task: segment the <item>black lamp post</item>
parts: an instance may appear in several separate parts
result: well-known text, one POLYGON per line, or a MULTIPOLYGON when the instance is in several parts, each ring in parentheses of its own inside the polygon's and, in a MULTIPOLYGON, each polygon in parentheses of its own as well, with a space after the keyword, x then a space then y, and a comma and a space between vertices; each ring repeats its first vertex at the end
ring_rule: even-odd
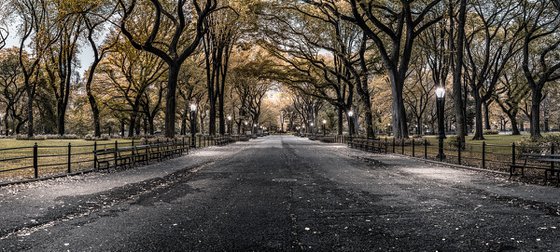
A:
POLYGON ((348 140, 352 141, 353 133, 354 124, 353 119, 354 112, 351 109, 349 112, 348 110, 348 114, 347 112, 350 121, 349 126, 350 126, 349 129, 349 137, 350 139, 348 140))
POLYGON ((326 131, 325 128, 326 130, 326 125, 327 121, 325 120, 322 121, 322 126, 323 136, 326 136, 326 131))
POLYGON ((445 88, 440 86, 441 87, 437 87, 435 91, 436 95, 437 117, 438 115, 438 129, 439 133, 438 138, 438 157, 440 161, 444 161, 445 157, 443 146, 443 142, 445 137, 444 120, 444 113, 445 91, 446 93, 445 88))
POLYGON ((242 129, 243 133, 243 135, 246 135, 246 128, 248 124, 247 120, 246 122, 245 120, 243 124, 244 125, 242 129))
POLYGON ((231 121, 232 123, 232 118, 231 116, 227 116, 228 124, 228 131, 229 135, 232 135, 232 126, 231 121))
POLYGON ((190 106, 191 127, 191 146, 192 148, 196 148, 196 141, 195 137, 196 133, 196 117, 197 105, 194 103, 193 102, 190 106))
POLYGON ((315 131, 314 133, 314 127, 315 129, 314 124, 312 121, 310 124, 310 130, 309 128, 311 135, 314 135, 315 131))

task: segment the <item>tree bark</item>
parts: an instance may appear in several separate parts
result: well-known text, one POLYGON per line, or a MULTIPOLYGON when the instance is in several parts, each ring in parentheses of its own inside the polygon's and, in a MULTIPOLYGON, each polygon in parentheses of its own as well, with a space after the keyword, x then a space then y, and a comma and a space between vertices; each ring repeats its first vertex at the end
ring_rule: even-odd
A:
POLYGON ((532 93, 531 112, 531 128, 530 130, 531 134, 531 138, 535 139, 542 138, 542 136, 540 126, 540 106, 542 99, 542 90, 538 88, 534 88, 532 93))
MULTIPOLYGON (((451 50, 456 51, 455 62, 453 72, 453 96, 455 115, 456 134, 459 142, 465 142, 466 130, 466 122, 465 105, 463 104, 462 83, 463 78, 462 75, 464 55, 463 47, 464 48, 465 33, 466 13, 467 0, 460 0, 459 13, 457 27, 457 43, 451 43, 451 50)), ((453 27, 453 18, 451 18, 452 29, 453 27)), ((453 13, 452 6, 450 12, 453 13)))
POLYGON ((484 140, 483 129, 483 118, 482 111, 483 103, 482 99, 478 95, 474 93, 475 92, 474 90, 473 94, 475 101, 475 118, 476 116, 475 125, 475 133, 473 137, 473 140, 484 140))
POLYGON ((489 130, 491 130, 491 126, 489 112, 489 103, 485 102, 483 102, 484 112, 484 129, 489 130))
POLYGON ((176 107, 176 94, 178 77, 181 65, 177 63, 169 65, 168 74, 167 91, 166 95, 166 99, 165 128, 165 136, 172 139, 175 135, 176 107))

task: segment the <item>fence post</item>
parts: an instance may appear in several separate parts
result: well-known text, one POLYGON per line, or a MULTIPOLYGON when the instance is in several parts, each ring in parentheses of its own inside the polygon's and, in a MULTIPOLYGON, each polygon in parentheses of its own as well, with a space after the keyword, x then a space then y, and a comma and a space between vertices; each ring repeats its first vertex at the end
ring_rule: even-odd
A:
POLYGON ((428 143, 426 139, 424 139, 424 159, 428 159, 427 150, 428 143))
POLYGON ((516 146, 515 142, 513 143, 512 144, 512 165, 515 165, 516 161, 516 146))
POLYGON ((485 169, 486 167, 486 145, 485 141, 483 141, 482 146, 482 168, 485 169))
POLYGON ((71 173, 72 172, 71 165, 71 143, 68 143, 67 164, 67 173, 71 173))
POLYGON ((97 154, 96 156, 97 148, 97 141, 94 141, 93 152, 93 158, 94 166, 93 164, 94 170, 97 170, 97 154))
POLYGON ((116 170, 117 166, 118 154, 117 155, 118 149, 118 140, 116 140, 114 146, 115 144, 114 148, 115 146, 114 157, 114 167, 116 170))
POLYGON ((34 177, 36 180, 39 176, 38 175, 38 146, 36 142, 33 147, 33 163, 34 173, 34 177))
POLYGON ((393 136, 392 145, 392 152, 395 153, 395 148, 396 140, 393 136))
POLYGON ((412 143, 411 141, 412 147, 411 146, 412 149, 412 157, 415 157, 415 141, 413 137, 412 139, 412 143))
MULTIPOLYGON (((555 153, 555 144, 553 143, 551 143, 551 155, 554 155, 555 153)), ((551 164, 551 168, 554 172, 554 162, 550 162, 551 164)), ((548 182, 547 180, 545 183, 548 182)))

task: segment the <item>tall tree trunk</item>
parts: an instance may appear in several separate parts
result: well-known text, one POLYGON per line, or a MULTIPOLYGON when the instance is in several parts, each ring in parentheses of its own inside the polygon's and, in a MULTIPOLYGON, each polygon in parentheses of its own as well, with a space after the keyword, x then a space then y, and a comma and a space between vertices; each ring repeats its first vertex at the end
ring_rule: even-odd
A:
POLYGON ((530 130, 531 134, 531 138, 534 139, 542 138, 542 136, 540 126, 540 107, 542 99, 542 90, 538 88, 532 89, 531 115, 531 128, 530 130))
POLYGON ((155 118, 151 116, 148 119, 149 130, 149 134, 153 136, 155 133, 155 126, 154 122, 155 118))
MULTIPOLYGON (((483 102, 481 98, 476 94, 473 94, 475 101, 475 113, 476 117, 475 124, 475 133, 473 137, 473 140, 484 140, 483 131, 483 117, 482 112, 483 102)), ((477 91, 473 91, 473 93, 475 92, 477 91)))
POLYGON ((185 112, 182 116, 181 121, 181 132, 180 134, 182 135, 186 135, 187 131, 187 118, 186 114, 189 112, 185 112))
POLYGON ((29 88, 28 87, 27 94, 28 95, 27 102, 27 128, 27 137, 33 137, 34 135, 34 125, 33 110, 34 92, 28 89, 31 89, 29 88))
POLYGON ((175 135, 176 105, 176 94, 178 78, 179 73, 181 65, 179 64, 169 64, 168 75, 168 79, 166 99, 165 128, 165 136, 172 139, 175 135))
POLYGON ((404 79, 399 78, 397 73, 390 72, 389 76, 391 81, 393 101, 393 128, 394 136, 399 139, 407 138, 409 137, 407 121, 406 114, 402 92, 403 92, 404 79))
POLYGON ((125 135, 125 121, 126 120, 122 119, 120 121, 120 131, 121 137, 123 137, 124 139, 125 135))
POLYGON ((128 135, 130 137, 134 136, 136 124, 136 121, 138 113, 137 109, 133 108, 133 110, 130 116, 129 122, 128 135))
POLYGON ((57 132, 59 136, 64 136, 65 134, 65 119, 66 109, 61 106, 63 106, 62 104, 58 104, 57 107, 57 132))
POLYGON ((95 97, 92 92, 91 89, 91 83, 87 84, 86 85, 86 90, 88 98, 89 103, 92 111, 93 124, 94 128, 94 137, 98 138, 101 137, 101 133, 100 118, 99 113, 100 113, 95 97))
POLYGON ((484 129, 489 130, 491 130, 491 126, 489 116, 489 104, 487 102, 483 102, 484 112, 484 129))
POLYGON ((344 126, 343 127, 344 116, 344 112, 342 108, 338 107, 337 110, 337 114, 338 118, 337 123, 337 131, 338 135, 342 135, 343 134, 343 130, 344 126))
MULTIPOLYGON (((467 130, 466 129, 467 124, 466 121, 465 105, 463 104, 462 83, 462 72, 463 68, 465 35, 466 11, 467 1, 465 0, 460 1, 457 29, 457 43, 451 43, 451 51, 456 51, 454 68, 453 71, 453 91, 455 116, 456 132, 459 142, 464 143, 467 130)), ((451 27, 453 30, 453 18, 451 18, 451 27)), ((450 13, 453 13, 453 7, 450 7, 450 13)), ((452 17, 455 15, 449 15, 452 17)))
POLYGON ((517 119, 517 115, 515 114, 509 115, 508 113, 508 118, 510 119, 512 130, 512 135, 520 135, 520 131, 518 125, 517 119))

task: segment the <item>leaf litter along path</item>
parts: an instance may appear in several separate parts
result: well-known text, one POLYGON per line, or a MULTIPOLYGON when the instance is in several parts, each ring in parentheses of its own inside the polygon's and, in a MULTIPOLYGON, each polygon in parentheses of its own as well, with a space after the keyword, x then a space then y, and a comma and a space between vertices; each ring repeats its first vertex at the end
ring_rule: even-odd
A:
POLYGON ((0 188, 0 249, 7 251, 27 250, 36 251, 224 251, 254 250, 301 251, 448 251, 481 250, 560 251, 560 189, 512 182, 492 174, 439 166, 399 156, 372 154, 350 149, 342 145, 324 144, 290 136, 271 136, 246 142, 200 150, 191 155, 162 163, 116 173, 97 173, 36 183, 0 188))

